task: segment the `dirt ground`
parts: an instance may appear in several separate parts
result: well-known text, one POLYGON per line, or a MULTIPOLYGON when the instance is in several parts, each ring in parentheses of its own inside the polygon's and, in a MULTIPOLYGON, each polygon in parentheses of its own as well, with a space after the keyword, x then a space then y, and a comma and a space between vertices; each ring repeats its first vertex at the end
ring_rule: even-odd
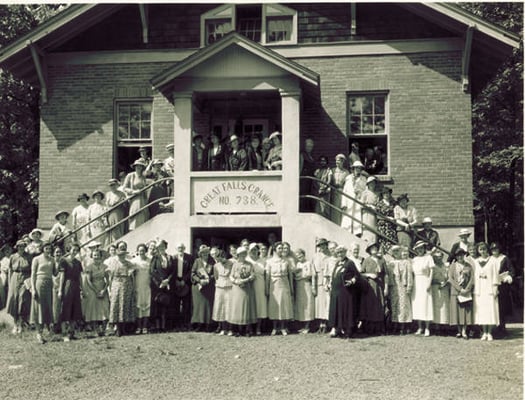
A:
POLYGON ((82 333, 80 339, 64 344, 58 336, 44 345, 37 345, 34 332, 24 332, 20 338, 10 334, 8 325, 0 320, 0 396, 4 399, 239 399, 451 399, 523 399, 523 324, 511 324, 508 339, 483 342, 478 339, 463 340, 450 337, 386 336, 356 339, 333 339, 315 334, 269 337, 235 338, 206 333, 171 333, 134 336, 97 338, 82 333))

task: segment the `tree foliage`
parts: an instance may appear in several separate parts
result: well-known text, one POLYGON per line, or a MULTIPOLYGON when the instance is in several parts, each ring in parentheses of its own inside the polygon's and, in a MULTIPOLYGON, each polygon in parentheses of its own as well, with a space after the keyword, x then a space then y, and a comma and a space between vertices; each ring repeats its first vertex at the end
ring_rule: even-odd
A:
MULTIPOLYGON (((474 156, 473 165, 475 210, 477 225, 478 239, 484 239, 485 234, 490 241, 500 241, 510 252, 512 245, 522 240, 523 230, 522 222, 523 214, 523 47, 514 51, 511 57, 503 63, 499 70, 474 100, 473 105, 473 150, 474 156)), ((523 27, 523 2, 515 3, 461 3, 467 10, 509 31, 521 35, 523 27)))

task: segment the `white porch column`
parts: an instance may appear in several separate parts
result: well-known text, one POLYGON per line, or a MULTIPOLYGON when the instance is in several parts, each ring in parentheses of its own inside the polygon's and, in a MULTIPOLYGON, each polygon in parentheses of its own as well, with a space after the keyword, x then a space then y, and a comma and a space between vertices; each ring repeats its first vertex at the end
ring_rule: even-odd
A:
POLYGON ((190 189, 191 152, 192 140, 192 92, 175 92, 174 95, 174 200, 174 211, 175 237, 170 239, 174 246, 180 242, 184 243, 187 249, 191 249, 191 230, 189 225, 191 208, 190 189))
MULTIPOLYGON (((299 207, 299 179, 300 173, 299 169, 300 155, 300 110, 301 94, 300 90, 290 91, 280 90, 282 107, 282 157, 283 161, 282 182, 282 188, 286 191, 281 208, 281 214, 284 219, 288 217, 293 217, 298 213, 299 207)), ((283 220, 283 226, 287 223, 283 220)))

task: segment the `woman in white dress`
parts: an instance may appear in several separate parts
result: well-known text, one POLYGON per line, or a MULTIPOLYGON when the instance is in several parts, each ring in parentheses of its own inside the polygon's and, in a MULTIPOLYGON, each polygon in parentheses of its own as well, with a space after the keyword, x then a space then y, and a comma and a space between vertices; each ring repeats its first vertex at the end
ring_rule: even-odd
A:
POLYGON ((147 208, 140 212, 138 212, 141 208, 145 206, 147 201, 147 195, 146 191, 141 191, 147 186, 147 182, 144 173, 147 166, 141 159, 135 161, 132 166, 136 170, 126 175, 123 185, 123 191, 128 195, 130 204, 129 207, 129 215, 132 216, 129 221, 129 231, 133 230, 145 222, 150 217, 147 208))
POLYGON ((314 269, 311 261, 305 259, 305 251, 301 249, 296 250, 297 262, 293 271, 294 276, 295 288, 294 315, 295 321, 304 322, 304 327, 298 332, 304 334, 309 333, 310 329, 310 323, 314 318, 314 299, 312 287, 312 277, 314 274, 314 269))
POLYGON ((328 258, 328 241, 322 237, 316 240, 316 253, 313 258, 312 262, 314 271, 313 272, 312 288, 315 299, 315 317, 319 322, 319 329, 316 333, 326 333, 327 329, 326 325, 328 318, 329 293, 325 290, 324 279, 324 272, 328 258))
POLYGON ((144 334, 148 333, 148 320, 150 316, 151 300, 151 290, 150 286, 151 280, 151 260, 147 255, 148 250, 146 244, 139 244, 137 247, 137 255, 132 259, 132 263, 135 264, 135 297, 137 324, 136 334, 144 333, 144 334))
POLYGON ((418 328, 415 334, 419 335, 423 333, 423 324, 425 328, 423 336, 430 336, 430 331, 429 329, 430 323, 433 319, 433 309, 431 285, 434 265, 432 256, 425 253, 425 247, 426 243, 423 241, 418 241, 414 246, 414 250, 417 254, 412 261, 412 267, 414 275, 414 285, 412 293, 412 305, 413 319, 418 321, 418 328))
MULTIPOLYGON (((342 227, 355 235, 362 235, 361 214, 361 205, 348 197, 342 195, 341 203, 341 207, 345 212, 353 217, 353 218, 343 214, 341 221, 341 227, 342 227)), ((343 189, 343 192, 347 195, 359 201, 361 200, 362 195, 366 188, 366 177, 362 175, 364 165, 359 161, 355 161, 351 167, 351 175, 346 176, 343 189)))
MULTIPOLYGON (((84 225, 89 221, 89 208, 88 204, 89 196, 85 193, 83 193, 78 196, 77 200, 80 204, 71 211, 73 231, 84 225)), ((89 226, 85 227, 76 232, 76 236, 77 242, 81 245, 89 240, 90 236, 89 230, 89 226)))
POLYGON ((362 227, 362 239, 366 241, 370 244, 375 243, 377 240, 376 234, 367 228, 367 226, 376 229, 376 217, 373 211, 371 210, 375 209, 375 205, 378 200, 378 195, 376 191, 376 186, 377 184, 375 176, 369 176, 366 181, 366 188, 363 192, 361 196, 361 201, 371 209, 362 208, 362 221, 365 226, 362 227))
POLYGON ((490 256, 487 243, 478 243, 477 248, 479 255, 474 261, 474 295, 473 299, 474 311, 474 322, 482 327, 482 332, 481 340, 493 341, 492 331, 493 327, 499 324, 498 293, 498 287, 500 283, 499 272, 499 266, 494 257, 490 256))
POLYGON ((88 211, 88 216, 90 221, 92 221, 99 217, 97 220, 93 222, 89 225, 90 238, 96 239, 96 241, 100 242, 102 248, 105 248, 107 234, 104 233, 105 229, 108 227, 107 216, 100 216, 104 214, 107 209, 103 201, 105 196, 103 192, 97 189, 92 195, 94 202, 89 206, 88 211))
POLYGON ((255 243, 251 243, 249 246, 249 250, 247 259, 253 266, 255 278, 253 282, 253 291, 255 296, 256 314, 257 319, 256 330, 256 335, 261 335, 261 330, 262 320, 268 317, 267 306, 268 300, 265 293, 265 276, 266 274, 265 261, 259 258, 259 246, 255 243))

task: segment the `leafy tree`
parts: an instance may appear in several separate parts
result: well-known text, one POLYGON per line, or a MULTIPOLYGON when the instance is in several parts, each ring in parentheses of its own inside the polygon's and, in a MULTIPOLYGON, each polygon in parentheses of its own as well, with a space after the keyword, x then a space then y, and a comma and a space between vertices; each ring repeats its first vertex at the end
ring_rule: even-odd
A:
MULTIPOLYGON (((474 154, 473 167, 476 226, 479 240, 500 241, 516 258, 523 259, 519 256, 520 250, 511 247, 522 241, 523 234, 523 52, 522 45, 503 64, 495 75, 486 85, 473 101, 473 150, 474 154)), ((523 2, 514 3, 461 3, 460 5, 469 11, 507 30, 521 35, 523 27, 523 2)))

